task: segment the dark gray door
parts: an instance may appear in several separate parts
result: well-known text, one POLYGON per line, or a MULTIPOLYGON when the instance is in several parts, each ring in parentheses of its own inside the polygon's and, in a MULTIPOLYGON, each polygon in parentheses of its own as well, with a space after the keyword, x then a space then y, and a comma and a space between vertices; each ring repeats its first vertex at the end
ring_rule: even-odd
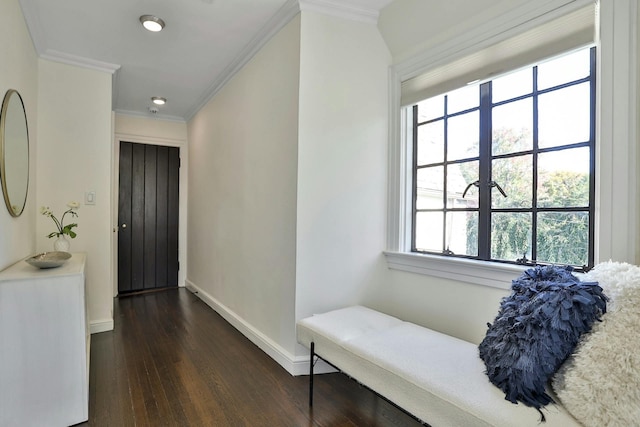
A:
POLYGON ((178 286, 178 241, 179 171, 180 163, 178 147, 159 146, 126 142, 120 142, 119 182, 118 247, 118 292, 123 293, 160 288, 178 286))

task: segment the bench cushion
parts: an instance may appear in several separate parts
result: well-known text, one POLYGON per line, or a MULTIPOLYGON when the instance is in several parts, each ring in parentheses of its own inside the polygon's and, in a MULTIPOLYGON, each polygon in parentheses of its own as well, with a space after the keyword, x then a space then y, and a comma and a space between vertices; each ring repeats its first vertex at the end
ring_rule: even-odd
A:
MULTIPOLYGON (((415 325, 361 306, 355 306, 309 317, 298 322, 298 341, 309 348, 311 342, 315 342, 315 352, 358 381, 384 396, 420 419, 436 427, 445 426, 539 426, 540 417, 535 409, 505 401, 503 393, 489 382, 475 345, 426 328, 415 325)), ((547 419, 546 427, 578 425, 576 421, 559 405, 550 405, 543 410, 547 419)))

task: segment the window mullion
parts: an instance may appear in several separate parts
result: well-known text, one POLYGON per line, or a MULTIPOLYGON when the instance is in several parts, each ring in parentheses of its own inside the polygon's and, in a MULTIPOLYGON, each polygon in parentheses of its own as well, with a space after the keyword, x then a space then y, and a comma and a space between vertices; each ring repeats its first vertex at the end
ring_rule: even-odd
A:
POLYGON ((416 251, 416 235, 415 230, 417 222, 417 191, 418 193, 417 184, 417 170, 418 128, 418 105, 413 105, 412 124, 413 129, 412 136, 412 154, 413 152, 412 176, 412 227, 414 231, 411 234, 411 251, 416 251))
POLYGON ((531 259, 534 263, 538 258, 537 240, 538 232, 538 182, 539 176, 538 172, 539 138, 539 111, 538 70, 538 66, 532 67, 533 76, 532 80, 533 86, 533 119, 532 137, 533 146, 532 171, 533 175, 532 180, 532 194, 531 243, 530 252, 531 259))
POLYGON ((492 133, 491 118, 491 81, 480 85, 480 109, 479 150, 479 196, 478 255, 480 259, 490 260, 491 248, 491 189, 488 184, 491 180, 491 137, 492 133))
POLYGON ((595 157, 596 119, 596 98, 597 94, 596 83, 597 57, 596 48, 592 47, 590 51, 590 94, 591 98, 590 103, 590 163, 589 192, 589 246, 588 265, 591 266, 595 263, 595 189, 596 163, 595 157))

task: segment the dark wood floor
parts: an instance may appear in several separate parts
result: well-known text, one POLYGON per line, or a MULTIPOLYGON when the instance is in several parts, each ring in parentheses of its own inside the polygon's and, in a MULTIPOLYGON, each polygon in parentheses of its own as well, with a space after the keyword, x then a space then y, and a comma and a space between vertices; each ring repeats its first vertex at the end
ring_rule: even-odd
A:
POLYGON ((82 425, 100 426, 316 426, 420 426, 418 422, 342 374, 330 374, 315 376, 314 409, 308 408, 308 376, 293 377, 200 300, 185 289, 175 289, 115 299, 115 331, 92 335, 91 347, 89 422, 82 425))

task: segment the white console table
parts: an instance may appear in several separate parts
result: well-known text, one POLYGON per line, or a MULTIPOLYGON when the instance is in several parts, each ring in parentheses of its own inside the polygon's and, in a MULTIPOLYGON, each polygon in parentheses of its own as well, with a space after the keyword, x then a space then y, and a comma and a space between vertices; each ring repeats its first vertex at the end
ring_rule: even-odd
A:
POLYGON ((71 258, 60 267, 49 269, 38 269, 28 264, 23 260, 0 272, 0 426, 68 426, 88 420, 88 392, 90 339, 86 309, 84 268, 86 257, 84 253, 73 253, 71 258))

